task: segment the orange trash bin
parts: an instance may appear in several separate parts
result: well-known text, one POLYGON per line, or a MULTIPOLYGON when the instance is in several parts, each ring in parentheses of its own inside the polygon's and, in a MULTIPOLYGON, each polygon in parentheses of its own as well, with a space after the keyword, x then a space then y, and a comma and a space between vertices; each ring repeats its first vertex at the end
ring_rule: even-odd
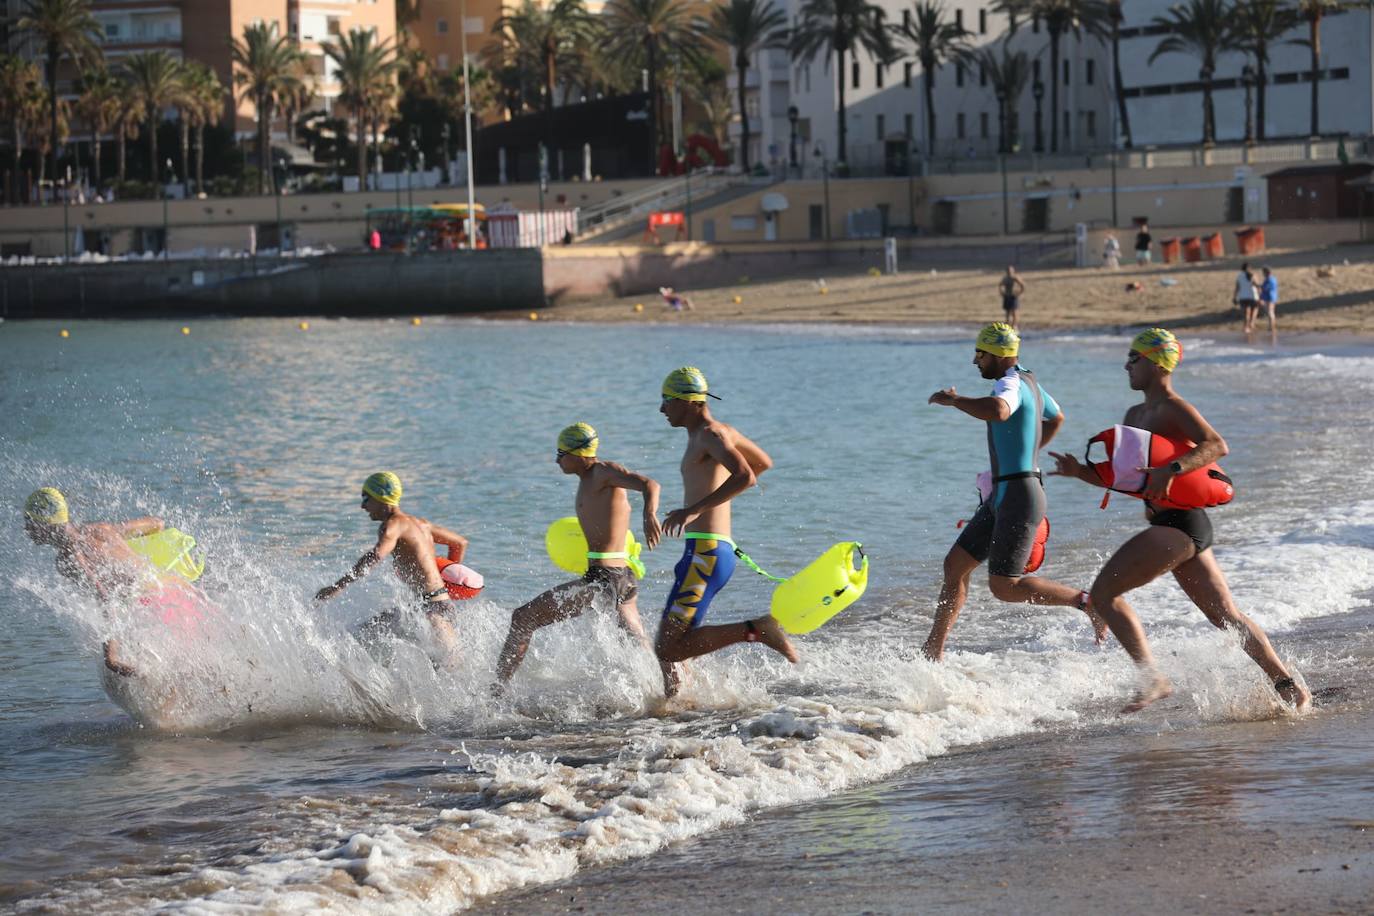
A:
POLYGON ((1198 262, 1202 260, 1203 256, 1203 251, 1202 240, 1197 237, 1191 237, 1183 240, 1183 254, 1185 262, 1198 262))
POLYGON ((1167 264, 1177 262, 1180 257, 1180 240, 1177 238, 1166 238, 1160 240, 1161 255, 1163 263, 1167 264))
POLYGON ((1257 254, 1263 252, 1265 248, 1265 237, 1263 227, 1247 227, 1236 231, 1237 243, 1240 254, 1247 255, 1257 254))
POLYGON ((1218 232, 1202 238, 1204 250, 1208 258, 1220 258, 1224 256, 1224 249, 1223 238, 1220 232, 1218 232))

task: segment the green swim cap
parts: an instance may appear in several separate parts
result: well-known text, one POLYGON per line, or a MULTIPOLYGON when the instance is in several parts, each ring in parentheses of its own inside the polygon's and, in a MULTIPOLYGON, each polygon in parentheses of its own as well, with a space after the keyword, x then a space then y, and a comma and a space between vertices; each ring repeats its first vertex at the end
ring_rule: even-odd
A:
POLYGON ((997 322, 984 326, 978 335, 975 346, 976 349, 998 357, 1014 357, 1018 355, 1020 339, 1018 333, 1011 325, 1004 322, 997 322))
POLYGON ((363 484, 363 493, 387 505, 398 506, 403 492, 401 481, 397 475, 389 471, 382 471, 370 475, 363 484))
POLYGON ((700 369, 690 366, 677 368, 665 378, 662 387, 663 398, 678 399, 693 402, 705 402, 708 397, 715 398, 716 396, 709 393, 707 381, 700 369))
POLYGON ((66 524, 69 520, 68 504, 64 496, 57 488, 45 487, 33 492, 25 501, 24 515, 28 519, 51 525, 66 524))
POLYGON ((558 434, 557 447, 560 452, 579 457, 595 457, 598 447, 598 435, 594 428, 587 423, 579 422, 565 428, 558 434))

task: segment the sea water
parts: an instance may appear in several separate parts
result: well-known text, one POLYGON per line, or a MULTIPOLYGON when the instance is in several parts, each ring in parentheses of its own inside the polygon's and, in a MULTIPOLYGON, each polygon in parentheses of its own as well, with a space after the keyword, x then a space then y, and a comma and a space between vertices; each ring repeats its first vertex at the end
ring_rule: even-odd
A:
MULTIPOLYGON (((1097 648, 1080 613, 994 602, 978 574, 943 665, 922 659, 944 554, 977 503, 975 475, 988 466, 983 423, 925 401, 939 387, 984 395, 967 330, 821 327, 599 327, 430 319, 422 323, 361 321, 202 321, 186 336, 170 322, 81 323, 63 340, 52 323, 5 323, 0 334, 0 608, 0 747, 0 899, 23 908, 116 913, 171 905, 195 911, 450 912, 493 894, 565 879, 731 829, 766 810, 771 820, 900 776, 909 786, 953 753, 1044 740, 1093 743, 1124 728, 1114 714, 1136 683, 1119 647, 1097 648), (655 663, 601 609, 539 632, 505 699, 488 692, 512 608, 565 577, 543 555, 543 528, 572 509, 574 483, 554 466, 556 431, 580 419, 598 427, 602 455, 659 479, 664 513, 680 505, 683 436, 658 414, 660 379, 684 363, 701 367, 722 399, 712 410, 768 450, 776 466, 734 504, 734 537, 768 570, 786 576, 839 540, 861 540, 873 564, 867 596, 799 644, 800 665, 749 644, 694 662, 682 698, 665 706, 655 663), (172 631, 129 607, 110 614, 53 574, 52 551, 29 544, 20 527, 24 495, 45 484, 61 487, 82 521, 156 515, 196 535, 211 555, 204 585, 217 610, 192 633, 172 631), (370 653, 349 630, 401 596, 385 566, 326 605, 312 599, 370 547, 376 528, 358 507, 361 479, 382 468, 402 476, 406 508, 469 536, 468 564, 487 577, 482 597, 459 605, 457 669, 435 671, 426 645, 400 642, 370 653), (100 643, 116 636, 141 674, 124 682, 101 674, 100 643)), ((1316 686, 1362 679, 1368 667, 1356 655, 1374 576, 1368 448, 1374 353, 1350 346, 1271 350, 1190 337, 1176 384, 1226 437, 1237 500, 1214 513, 1218 555, 1240 606, 1270 632, 1281 655, 1316 686)), ((1273 693, 1233 636, 1213 629, 1170 581, 1132 594, 1177 695, 1165 704, 1170 721, 1215 728, 1279 715, 1273 693)), ((1077 452, 1139 397, 1125 385, 1126 336, 1028 336, 1022 357, 1068 416, 1054 448, 1077 452)), ((1048 480, 1052 537, 1042 574, 1085 588, 1106 557, 1142 524, 1138 502, 1061 479, 1048 480)), ((710 609, 711 622, 738 621, 767 609, 770 584, 742 569, 710 609)), ((669 539, 647 558, 639 608, 654 629, 681 545, 669 539)), ((831 805, 843 835, 846 805, 831 805)))

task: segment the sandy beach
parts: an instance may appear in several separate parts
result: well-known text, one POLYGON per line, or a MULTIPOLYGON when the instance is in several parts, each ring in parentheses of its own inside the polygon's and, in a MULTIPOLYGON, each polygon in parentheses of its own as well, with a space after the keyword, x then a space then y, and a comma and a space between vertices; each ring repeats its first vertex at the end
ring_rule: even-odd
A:
MULTIPOLYGON (((753 282, 746 276, 730 287, 682 290, 693 300, 694 310, 679 312, 666 308, 657 294, 560 303, 540 313, 540 317, 562 320, 604 322, 819 322, 921 324, 979 323, 1002 319, 997 270, 944 270, 932 250, 930 263, 906 264, 898 275, 826 275, 825 269, 787 279, 753 282)), ((1027 269, 1021 272, 1027 288, 1020 315, 1023 330, 1102 329, 1158 324, 1173 328, 1240 329, 1240 312, 1230 303, 1235 276, 1244 259, 1237 256, 1192 264, 1136 266, 1133 261, 1116 270, 1101 268, 1027 269)), ((1374 319, 1374 245, 1345 245, 1307 250, 1273 251, 1248 259, 1257 276, 1261 266, 1271 266, 1280 283, 1279 334, 1304 333, 1373 335, 1374 319)), ((1261 315, 1260 329, 1267 335, 1267 324, 1261 315)))

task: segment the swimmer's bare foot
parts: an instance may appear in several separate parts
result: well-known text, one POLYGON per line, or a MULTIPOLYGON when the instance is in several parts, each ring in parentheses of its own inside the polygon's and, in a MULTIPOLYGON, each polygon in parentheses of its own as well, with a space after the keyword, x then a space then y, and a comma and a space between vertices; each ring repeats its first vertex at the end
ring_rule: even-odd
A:
POLYGON ((1290 677, 1276 679, 1273 686, 1280 698, 1296 712, 1303 712, 1311 707, 1311 693, 1303 686, 1290 677))
POLYGON ((750 629, 756 636, 757 640, 787 658, 790 663, 795 664, 799 661, 799 655, 787 636, 780 623, 769 614, 749 622, 750 629))
POLYGON ((1093 628, 1095 643, 1101 645, 1105 640, 1109 632, 1109 627, 1106 621, 1093 609, 1089 592, 1083 591, 1080 595, 1078 607, 1087 615, 1093 628))
POLYGON ((1150 683, 1139 691, 1133 701, 1122 708, 1118 714, 1125 715, 1137 712, 1157 701, 1170 696, 1173 692, 1172 684, 1162 675, 1155 673, 1150 675, 1150 683))

